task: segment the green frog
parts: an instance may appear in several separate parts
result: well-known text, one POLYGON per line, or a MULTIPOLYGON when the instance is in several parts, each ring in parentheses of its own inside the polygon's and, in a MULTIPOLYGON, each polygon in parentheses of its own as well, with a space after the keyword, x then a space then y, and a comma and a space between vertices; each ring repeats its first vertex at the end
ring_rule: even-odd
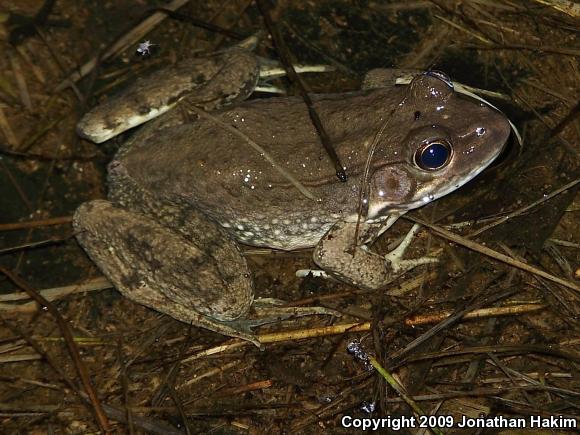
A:
MULTIPOLYGON (((79 243, 117 289, 129 298, 188 323, 259 344, 245 319, 261 312, 256 303, 251 275, 238 244, 285 250, 314 248, 313 261, 331 276, 355 286, 371 289, 383 287, 396 275, 433 259, 404 260, 403 255, 416 227, 396 250, 382 257, 367 248, 404 213, 450 193, 480 173, 500 153, 511 131, 506 117, 488 105, 459 94, 445 75, 431 72, 417 74, 409 86, 395 86, 390 72, 375 71, 366 87, 358 92, 312 95, 315 106, 348 176, 347 183, 339 181, 301 98, 286 96, 245 101, 257 84, 263 67, 249 50, 237 48, 185 62, 147 79, 138 80, 128 92, 92 110, 79 123, 78 132, 97 143, 163 113, 133 134, 120 149, 108 168, 109 200, 96 200, 80 205, 73 219, 79 243)), ((318 312, 313 309, 286 308, 289 315, 318 312)))

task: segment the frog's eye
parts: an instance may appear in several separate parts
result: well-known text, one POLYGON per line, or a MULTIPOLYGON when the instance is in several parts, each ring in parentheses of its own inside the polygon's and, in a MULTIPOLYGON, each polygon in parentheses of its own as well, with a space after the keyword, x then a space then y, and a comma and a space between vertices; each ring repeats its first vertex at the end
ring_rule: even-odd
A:
POLYGON ((452 153, 452 149, 449 143, 445 140, 435 140, 424 144, 416 151, 414 159, 415 159, 415 163, 419 168, 430 171, 437 170, 447 165, 451 158, 452 153))

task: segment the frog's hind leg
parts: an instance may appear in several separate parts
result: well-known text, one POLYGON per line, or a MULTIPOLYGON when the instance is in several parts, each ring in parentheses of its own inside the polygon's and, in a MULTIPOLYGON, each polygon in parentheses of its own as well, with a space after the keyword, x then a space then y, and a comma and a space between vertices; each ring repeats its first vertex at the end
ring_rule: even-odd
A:
POLYGON ((98 200, 83 204, 76 212, 73 221, 78 241, 95 263, 117 289, 129 299, 169 315, 180 321, 204 328, 229 336, 241 338, 262 347, 252 331, 253 327, 301 316, 322 314, 339 315, 336 311, 320 307, 285 307, 277 300, 257 300, 253 307, 253 290, 251 277, 245 260, 236 244, 221 227, 193 211, 186 211, 159 204, 155 210, 149 208, 146 215, 119 207, 108 201, 98 200))
MULTIPOLYGON (((238 337, 260 346, 252 332, 232 327, 228 323, 246 315, 253 301, 253 290, 249 272, 243 256, 232 256, 221 263, 211 256, 212 250, 197 246, 180 235, 147 216, 118 207, 107 201, 99 200, 83 204, 76 212, 73 221, 78 241, 92 259, 111 282, 123 295, 134 301, 167 314, 181 321, 205 328, 225 335, 238 337)), ((223 239, 217 234, 209 243, 213 243, 215 248, 219 245, 232 243, 231 250, 237 251, 237 245, 227 238, 223 239)))

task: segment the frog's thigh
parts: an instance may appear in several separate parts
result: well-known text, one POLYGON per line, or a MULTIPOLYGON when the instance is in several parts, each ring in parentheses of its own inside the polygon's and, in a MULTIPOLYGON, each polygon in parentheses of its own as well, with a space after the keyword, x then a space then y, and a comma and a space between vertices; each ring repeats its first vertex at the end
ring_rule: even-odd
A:
MULTIPOLYGON (((334 225, 320 241, 314 251, 313 258, 316 264, 330 274, 341 280, 358 287, 376 289, 389 283, 391 279, 391 270, 384 258, 359 246, 352 251, 356 228, 356 223, 339 222, 334 225)), ((359 234, 364 239, 373 238, 372 235, 359 234)), ((379 229, 377 227, 367 229, 370 233, 379 229)))
MULTIPOLYGON (((83 204, 76 212, 73 221, 79 242, 91 258, 120 292, 129 298, 180 320, 221 332, 222 327, 209 327, 208 322, 233 320, 247 313, 253 299, 253 289, 245 260, 240 255, 238 262, 230 255, 228 261, 220 262, 212 257, 210 246, 196 246, 178 234, 143 215, 123 209, 107 201, 99 200, 83 204)), ((224 244, 232 244, 232 249, 237 250, 234 242, 226 238, 212 241, 214 249, 219 244, 219 250, 224 249, 224 244)))

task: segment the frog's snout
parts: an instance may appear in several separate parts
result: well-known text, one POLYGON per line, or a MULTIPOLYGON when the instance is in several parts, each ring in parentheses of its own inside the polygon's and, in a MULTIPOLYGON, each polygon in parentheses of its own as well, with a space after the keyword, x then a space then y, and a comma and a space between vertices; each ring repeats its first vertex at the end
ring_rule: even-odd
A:
POLYGON ((510 122, 504 114, 493 108, 488 106, 481 106, 479 116, 474 117, 474 121, 468 128, 463 135, 462 154, 467 155, 475 153, 474 157, 482 163, 486 165, 492 161, 503 149, 511 133, 512 128, 510 122))

